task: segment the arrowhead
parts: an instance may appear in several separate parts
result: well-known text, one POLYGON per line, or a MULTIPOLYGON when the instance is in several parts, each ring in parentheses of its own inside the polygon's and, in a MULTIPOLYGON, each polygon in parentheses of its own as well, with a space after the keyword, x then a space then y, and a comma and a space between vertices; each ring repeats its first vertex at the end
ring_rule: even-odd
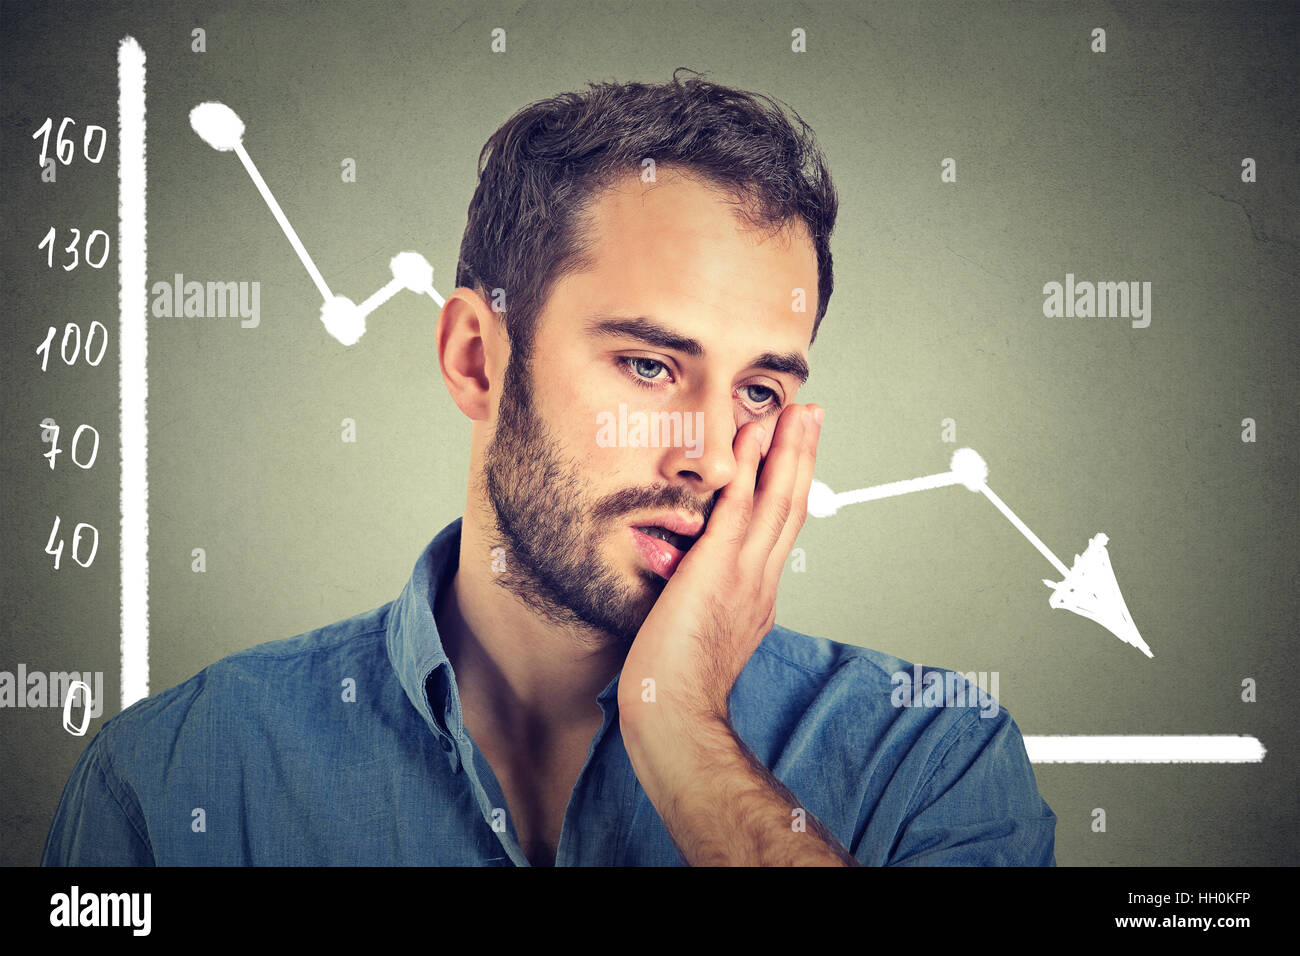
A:
POLYGON ((1043 583, 1054 590, 1048 602, 1054 608, 1062 608, 1088 618, 1104 627, 1121 640, 1137 648, 1149 658, 1154 656, 1141 637, 1122 596, 1106 548, 1108 537, 1102 532, 1093 537, 1082 555, 1075 555, 1073 565, 1063 581, 1055 582, 1045 579, 1043 583))

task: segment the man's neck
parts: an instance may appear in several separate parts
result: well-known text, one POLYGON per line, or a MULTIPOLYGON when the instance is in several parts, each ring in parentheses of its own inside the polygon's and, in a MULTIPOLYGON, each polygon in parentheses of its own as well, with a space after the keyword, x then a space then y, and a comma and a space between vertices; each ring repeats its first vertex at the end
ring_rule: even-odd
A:
POLYGON ((440 636, 453 669, 464 709, 499 736, 521 739, 562 737, 600 718, 597 696, 620 671, 627 649, 593 643, 589 636, 553 624, 497 582, 489 540, 468 512, 462 520, 459 565, 453 579, 441 587, 434 611, 440 636))

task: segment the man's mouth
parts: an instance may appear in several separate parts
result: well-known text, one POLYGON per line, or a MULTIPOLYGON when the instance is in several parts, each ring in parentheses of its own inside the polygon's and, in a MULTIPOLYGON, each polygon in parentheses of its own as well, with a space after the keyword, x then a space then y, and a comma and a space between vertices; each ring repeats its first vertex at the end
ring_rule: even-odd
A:
POLYGON ((688 551, 694 542, 695 538, 675 533, 657 525, 637 526, 637 530, 647 535, 669 543, 682 552, 688 551))
POLYGON ((657 515, 664 524, 647 524, 629 526, 635 547, 652 570, 665 579, 670 578, 679 563, 703 531, 703 519, 686 521, 675 515, 657 515))

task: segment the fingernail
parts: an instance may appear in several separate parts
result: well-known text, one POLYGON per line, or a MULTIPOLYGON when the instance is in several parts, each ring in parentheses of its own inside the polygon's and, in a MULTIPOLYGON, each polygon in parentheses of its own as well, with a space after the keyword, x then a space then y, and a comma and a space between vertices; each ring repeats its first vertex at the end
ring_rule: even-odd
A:
POLYGON ((821 425, 824 418, 825 410, 819 406, 814 411, 814 417, 817 424, 821 425))

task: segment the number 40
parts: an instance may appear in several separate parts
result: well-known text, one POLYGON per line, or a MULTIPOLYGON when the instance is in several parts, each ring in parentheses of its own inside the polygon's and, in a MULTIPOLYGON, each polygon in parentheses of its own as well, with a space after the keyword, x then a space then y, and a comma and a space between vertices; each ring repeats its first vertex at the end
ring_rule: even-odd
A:
MULTIPOLYGON (((75 525, 71 551, 71 555, 74 561, 83 568, 88 568, 93 561, 97 552, 99 537, 98 529, 91 525, 83 522, 75 525), (91 535, 90 553, 83 562, 80 556, 83 529, 89 529, 91 535)), ((55 543, 61 521, 60 516, 56 515, 54 523, 45 551, 54 556, 54 568, 59 570, 61 557, 65 542, 59 538, 56 548, 55 543)))

